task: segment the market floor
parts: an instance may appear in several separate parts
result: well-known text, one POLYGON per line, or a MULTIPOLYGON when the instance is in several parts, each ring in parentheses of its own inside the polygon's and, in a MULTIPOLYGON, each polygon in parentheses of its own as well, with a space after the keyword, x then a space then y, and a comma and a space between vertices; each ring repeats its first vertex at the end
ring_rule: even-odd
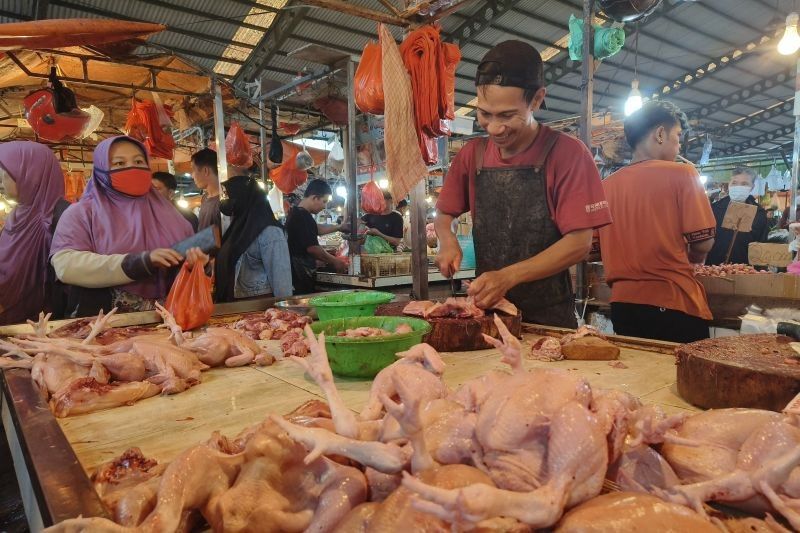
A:
POLYGON ((24 533, 29 531, 20 494, 18 488, 7 440, 4 437, 4 432, 0 431, 0 533, 24 533))

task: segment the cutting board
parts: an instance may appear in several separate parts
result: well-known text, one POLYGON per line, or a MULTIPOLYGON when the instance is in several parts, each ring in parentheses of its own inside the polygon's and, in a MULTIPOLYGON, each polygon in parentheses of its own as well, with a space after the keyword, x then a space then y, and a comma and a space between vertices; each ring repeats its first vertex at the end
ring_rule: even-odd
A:
MULTIPOLYGON (((492 348, 482 337, 482 333, 494 337, 500 337, 494 322, 494 314, 492 313, 484 317, 478 318, 430 318, 426 319, 432 327, 432 331, 422 339, 440 352, 452 352, 482 350, 492 348)), ((376 310, 376 316, 403 316, 402 310, 409 302, 396 302, 379 306, 376 310)), ((522 320, 521 315, 513 316, 497 313, 514 336, 520 337, 521 333, 522 320)))
POLYGON ((761 334, 709 339, 681 346, 676 349, 677 361, 677 386, 679 395, 691 404, 704 408, 730 408, 734 407, 753 408, 781 411, 800 390, 800 360, 790 345, 792 339, 783 335, 761 334))

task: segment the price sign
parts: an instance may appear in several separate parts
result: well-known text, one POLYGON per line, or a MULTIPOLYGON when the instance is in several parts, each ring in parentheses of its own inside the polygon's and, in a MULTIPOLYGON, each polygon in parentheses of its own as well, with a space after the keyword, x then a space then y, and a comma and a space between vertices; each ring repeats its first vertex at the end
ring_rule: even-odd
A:
POLYGON ((731 201, 723 219, 722 226, 724 228, 740 232, 750 232, 758 209, 757 206, 740 202, 731 201))
POLYGON ((786 244, 768 243, 750 243, 748 247, 748 261, 750 265, 765 266, 772 266, 782 268, 787 267, 792 261, 792 256, 786 244))

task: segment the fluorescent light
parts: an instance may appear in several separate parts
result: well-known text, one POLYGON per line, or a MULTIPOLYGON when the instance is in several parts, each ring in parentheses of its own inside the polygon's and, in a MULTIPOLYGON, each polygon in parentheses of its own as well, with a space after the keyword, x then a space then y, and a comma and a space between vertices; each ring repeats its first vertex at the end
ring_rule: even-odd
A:
POLYGON ((8 206, 4 201, 0 200, 0 211, 6 211, 8 208, 8 206))
POLYGON ((786 19, 786 26, 784 34, 778 44, 777 49, 780 54, 785 55, 793 55, 800 47, 800 36, 797 29, 798 19, 798 14, 793 12, 788 15, 786 19))
POLYGON ((430 204, 434 201, 433 200, 431 196, 427 196, 425 200, 426 202, 426 203, 430 204))
POLYGON ((5 199, 9 206, 13 206, 12 207, 17 205, 17 201, 13 199, 9 198, 7 198, 5 199))
POLYGON ((383 179, 378 180, 378 184, 381 189, 387 189, 389 185, 388 179, 383 178, 383 179))
POLYGON ((187 178, 191 178, 191 174, 189 173, 184 173, 184 177, 187 178))
POLYGON ((259 187, 263 190, 265 190, 265 185, 263 181, 258 180, 257 182, 259 187))
POLYGON ((337 186, 335 191, 337 196, 338 196, 345 199, 347 198, 347 191, 346 187, 339 185, 341 186, 337 186))
POLYGON ((639 90, 639 81, 635 77, 631 84, 631 91, 625 103, 624 110, 625 115, 629 116, 643 107, 643 99, 640 91, 639 90))
POLYGON ((707 175, 700 175, 699 178, 700 182, 704 185, 708 182, 709 178, 707 175))

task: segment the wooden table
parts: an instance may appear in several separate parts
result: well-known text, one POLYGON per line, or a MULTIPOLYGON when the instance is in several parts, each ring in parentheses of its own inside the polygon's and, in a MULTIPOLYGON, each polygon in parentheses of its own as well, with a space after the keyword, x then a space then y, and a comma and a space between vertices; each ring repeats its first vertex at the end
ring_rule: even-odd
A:
MULTIPOLYGON (((282 361, 268 367, 219 368, 203 372, 200 384, 178 395, 154 397, 129 406, 56 420, 36 395, 26 371, 8 372, 5 380, 2 411, 5 429, 14 457, 18 480, 25 498, 26 511, 32 531, 71 516, 102 514, 102 508, 87 478, 99 465, 114 458, 130 447, 139 447, 146 456, 166 462, 188 447, 207 440, 215 429, 231 437, 250 425, 261 422, 268 413, 284 414, 307 400, 324 397, 318 387, 291 361, 282 361)), ((548 362, 525 360, 525 368, 546 367, 560 368, 585 376, 594 387, 621 389, 641 398, 643 402, 657 404, 670 413, 696 410, 677 397, 674 355, 644 351, 635 341, 622 348, 620 359, 628 368, 614 368, 604 361, 570 361, 548 362)), ((505 368, 496 349, 479 351, 441 354, 448 365, 443 378, 451 389, 490 370, 505 368)), ((347 406, 357 412, 366 401, 371 381, 336 378, 336 384, 347 406)), ((524 342, 533 342, 539 329, 528 327, 529 332, 523 335, 524 342)), ((271 353, 279 350, 278 341, 267 341, 266 346, 271 353)), ((670 351, 671 345, 661 344, 661 351, 670 351)))

